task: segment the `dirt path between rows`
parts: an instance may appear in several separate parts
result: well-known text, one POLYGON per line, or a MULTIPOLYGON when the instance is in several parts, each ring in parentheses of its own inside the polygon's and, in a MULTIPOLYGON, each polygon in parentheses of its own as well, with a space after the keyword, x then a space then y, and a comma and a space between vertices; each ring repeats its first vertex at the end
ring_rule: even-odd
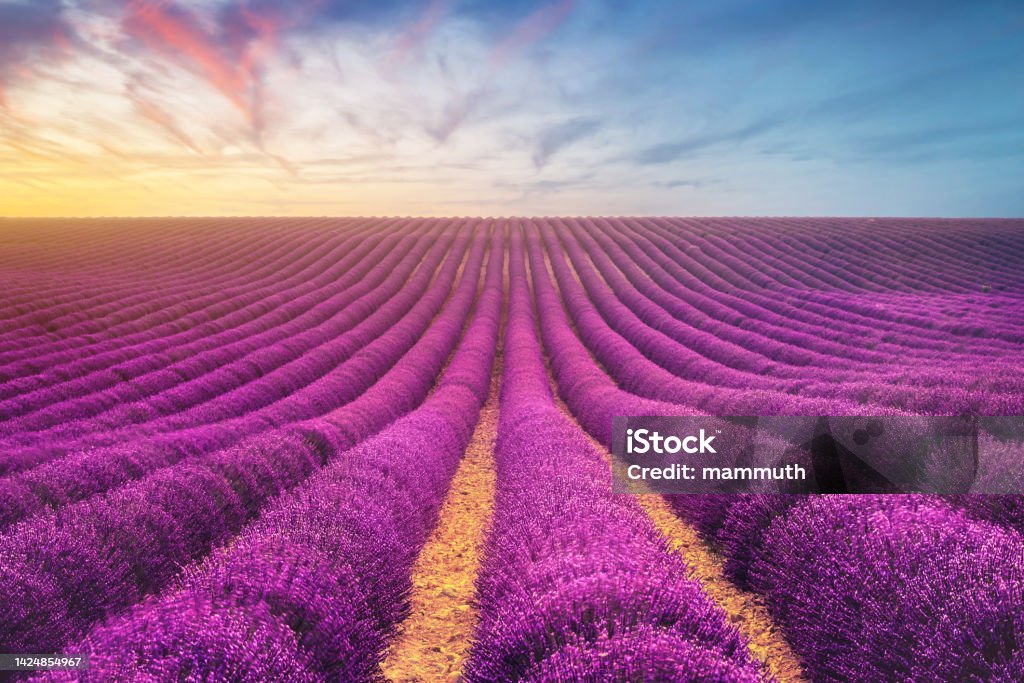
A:
POLYGON ((500 354, 493 369, 489 397, 482 409, 481 416, 440 511, 437 525, 420 554, 412 573, 411 615, 402 623, 400 632, 381 667, 386 678, 393 683, 410 683, 420 681, 458 681, 469 652, 471 637, 477 622, 477 612, 473 604, 477 574, 482 556, 485 535, 491 519, 495 492, 495 471, 493 451, 498 427, 498 396, 501 374, 500 354))

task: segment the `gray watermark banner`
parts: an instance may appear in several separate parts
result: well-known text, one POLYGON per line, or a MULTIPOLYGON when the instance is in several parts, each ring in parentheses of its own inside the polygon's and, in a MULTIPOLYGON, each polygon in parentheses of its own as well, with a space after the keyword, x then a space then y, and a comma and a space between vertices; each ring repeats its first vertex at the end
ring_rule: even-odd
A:
POLYGON ((613 425, 614 485, 616 492, 637 493, 649 492, 706 494, 753 493, 843 493, 1024 494, 1024 417, 952 417, 888 415, 824 417, 786 416, 751 417, 747 416, 704 417, 654 416, 617 417, 613 425))

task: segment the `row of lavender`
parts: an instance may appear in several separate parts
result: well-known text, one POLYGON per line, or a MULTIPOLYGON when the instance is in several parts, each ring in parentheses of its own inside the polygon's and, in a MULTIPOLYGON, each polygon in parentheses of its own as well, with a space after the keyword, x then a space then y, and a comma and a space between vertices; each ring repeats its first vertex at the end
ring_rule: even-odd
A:
MULTIPOLYGON (((86 495, 83 501, 28 519, 0 535, 3 561, 0 566, 5 618, 0 649, 11 652, 52 651, 85 632, 91 624, 164 587, 183 565, 233 536, 268 501, 302 481, 342 452, 409 412, 427 396, 457 340, 475 298, 487 242, 483 237, 474 240, 465 262, 458 247, 438 271, 425 271, 424 280, 434 279, 427 294, 413 290, 409 297, 421 296, 388 333, 358 350, 352 357, 352 370, 327 376, 338 384, 320 400, 294 404, 307 414, 304 419, 256 433, 225 449, 209 438, 207 451, 179 458, 174 464, 146 461, 147 451, 127 449, 122 461, 103 454, 94 460, 117 480, 106 495, 86 495), (460 270, 459 284, 452 289, 452 278, 460 270)), ((97 482, 78 471, 82 486, 97 488, 97 482)), ((74 462, 67 466, 68 482, 76 475, 74 462)), ((464 249, 471 236, 468 231, 458 239, 464 249)), ((57 467, 67 459, 54 460, 57 467)))
MULTIPOLYGON (((1021 528, 1020 504, 1017 498, 964 498, 945 501, 932 498, 894 496, 873 498, 719 497, 679 496, 674 502, 681 514, 698 525, 724 551, 733 580, 764 595, 814 680, 1021 680, 1023 659, 1020 626, 1024 612, 1024 547, 1014 527, 1021 528)), ((1004 350, 1004 366, 1018 365, 1024 337, 1020 333, 1020 270, 1004 269, 1000 288, 1011 293, 998 303, 1010 309, 992 327, 996 334, 963 348, 962 336, 977 334, 973 328, 914 327, 914 321, 935 320, 927 308, 944 300, 916 299, 911 304, 922 309, 890 322, 888 330, 905 325, 912 330, 911 339, 933 337, 936 346, 910 344, 894 362, 904 365, 898 374, 880 373, 871 396, 888 400, 867 408, 835 400, 824 408, 807 402, 819 380, 844 367, 842 358, 824 368, 807 363, 799 397, 782 393, 762 398, 757 391, 745 392, 733 403, 730 375, 720 375, 721 387, 689 388, 679 381, 704 361, 673 368, 688 357, 669 346, 661 332, 674 328, 666 309, 645 309, 660 316, 653 325, 632 324, 623 303, 639 311, 637 291, 615 286, 615 273, 606 267, 604 283, 593 275, 586 260, 607 264, 592 247, 585 255, 567 239, 555 244, 549 225, 525 225, 533 237, 534 281, 555 376, 568 402, 591 432, 605 440, 611 414, 638 414, 632 396, 615 397, 613 388, 595 390, 575 378, 600 371, 589 352, 619 384, 639 394, 682 405, 648 414, 676 414, 694 409, 713 413, 855 414, 894 408, 942 414, 968 410, 991 414, 1019 412, 1020 390, 1004 381, 999 368, 984 357, 988 344, 1004 350), (925 362, 949 365, 947 384, 932 379, 911 394, 902 384, 919 376, 915 364, 925 362), (554 349, 564 348, 574 329, 587 348, 576 348, 562 363, 554 349), (947 398, 970 375, 977 389, 950 403, 947 398), (562 291, 559 298, 550 280, 548 263, 562 291), (575 268, 569 271, 562 253, 568 254, 575 268), (909 405, 904 397, 914 395, 918 402, 909 405)), ((689 274, 678 250, 664 273, 685 282, 689 274)), ((642 254, 675 248, 667 241, 655 247, 641 235, 636 239, 642 254)), ((966 286, 956 279, 948 281, 932 274, 936 284, 954 290, 966 286)), ((1008 264, 1020 261, 1020 245, 1009 246, 1008 264)), ((586 240, 602 231, 573 231, 586 240)), ((877 231, 865 230, 861 244, 878 235, 877 231)), ((863 292, 862 288, 842 282, 844 291, 863 292)), ((842 328, 846 314, 832 328, 842 328)))

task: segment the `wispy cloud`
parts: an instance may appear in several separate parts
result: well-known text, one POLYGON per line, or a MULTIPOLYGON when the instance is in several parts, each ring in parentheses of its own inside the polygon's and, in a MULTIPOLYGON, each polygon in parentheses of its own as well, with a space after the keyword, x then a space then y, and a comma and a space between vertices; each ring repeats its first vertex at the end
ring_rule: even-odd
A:
POLYGON ((259 141, 262 137, 265 124, 263 107, 264 97, 264 65, 277 48, 280 34, 297 25, 307 17, 313 7, 307 3, 289 4, 235 2, 227 4, 210 16, 201 16, 199 11, 176 2, 153 2, 149 0, 129 0, 122 23, 123 32, 126 37, 176 63, 194 71, 218 91, 240 111, 259 141))
POLYGON ((29 64, 41 59, 51 59, 67 53, 74 38, 74 31, 66 21, 61 3, 56 0, 42 0, 30 3, 14 2, 0 3, 0 106, 6 106, 6 90, 10 80, 23 73, 29 64))
POLYGON ((643 165, 666 164, 718 145, 728 143, 741 143, 779 127, 785 123, 785 119, 775 116, 769 116, 738 128, 722 131, 713 131, 670 142, 657 143, 642 150, 632 156, 632 161, 643 165))
POLYGON ((393 70, 402 64, 408 57, 421 49, 450 10, 455 3, 455 0, 429 0, 419 17, 413 22, 404 27, 397 40, 393 54, 387 68, 393 70))
POLYGON ((498 44, 493 51, 490 62, 492 70, 501 67, 518 52, 536 43, 555 31, 569 18, 577 4, 576 0, 556 0, 541 7, 531 14, 512 30, 509 36, 498 44))
POLYGON ((601 127, 601 120, 591 117, 577 117, 556 125, 542 130, 539 135, 533 157, 534 166, 539 170, 546 166, 554 155, 561 150, 598 132, 601 127))
POLYGON ((884 114, 888 110, 920 106, 935 102, 935 98, 953 96, 960 85, 977 79, 979 74, 991 73, 1008 65, 1004 56, 968 53, 962 56, 948 55, 942 60, 936 60, 918 68, 881 74, 881 78, 868 83, 854 86, 802 106, 795 106, 790 109, 789 115, 808 121, 824 119, 839 120, 861 119, 871 115, 884 114))
POLYGON ((453 96, 446 104, 438 120, 426 123, 426 131, 437 143, 446 143, 461 126, 475 114, 488 95, 489 89, 484 86, 478 86, 466 93, 453 96))
POLYGON ((518 23, 507 37, 492 48, 486 71, 481 77, 481 84, 453 96, 446 105, 439 120, 426 125, 427 133, 439 143, 447 142, 464 124, 476 115, 481 105, 494 90, 491 84, 510 63, 517 54, 543 39, 558 29, 569 17, 576 6, 576 0, 556 0, 543 5, 518 23))
POLYGON ((1003 134, 1016 132, 1019 138, 1024 138, 1024 133, 1019 121, 980 121, 951 126, 935 127, 895 133, 880 134, 862 137, 855 141, 864 150, 874 154, 898 153, 933 147, 937 145, 952 146, 1002 137, 1003 134))
POLYGON ((572 191, 577 192, 586 191, 592 187, 595 175, 587 172, 560 179, 535 179, 518 182, 501 181, 495 182, 495 187, 501 190, 511 190, 519 194, 513 201, 523 201, 538 197, 543 197, 572 191))
POLYGON ((203 150, 182 130, 173 117, 154 101, 143 93, 140 82, 137 78, 129 81, 124 92, 142 117, 159 127, 184 146, 200 155, 204 154, 203 150))
POLYGON ((668 189, 678 189, 682 188, 699 189, 706 187, 714 181, 699 179, 674 179, 676 180, 660 181, 655 183, 656 186, 668 189))

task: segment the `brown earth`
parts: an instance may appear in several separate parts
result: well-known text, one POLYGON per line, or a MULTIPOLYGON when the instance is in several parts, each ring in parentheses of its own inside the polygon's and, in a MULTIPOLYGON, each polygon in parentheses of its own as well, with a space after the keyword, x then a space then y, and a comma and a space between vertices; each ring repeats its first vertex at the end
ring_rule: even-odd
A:
POLYGON ((470 640, 477 621, 477 613, 473 603, 475 583, 483 549, 484 538, 492 515, 495 481, 493 453, 498 421, 498 389, 500 384, 501 364, 496 361, 489 396, 463 459, 454 477, 434 530, 423 549, 413 570, 412 609, 381 667, 386 679, 394 683, 409 683, 417 681, 458 681, 469 652, 470 640))

